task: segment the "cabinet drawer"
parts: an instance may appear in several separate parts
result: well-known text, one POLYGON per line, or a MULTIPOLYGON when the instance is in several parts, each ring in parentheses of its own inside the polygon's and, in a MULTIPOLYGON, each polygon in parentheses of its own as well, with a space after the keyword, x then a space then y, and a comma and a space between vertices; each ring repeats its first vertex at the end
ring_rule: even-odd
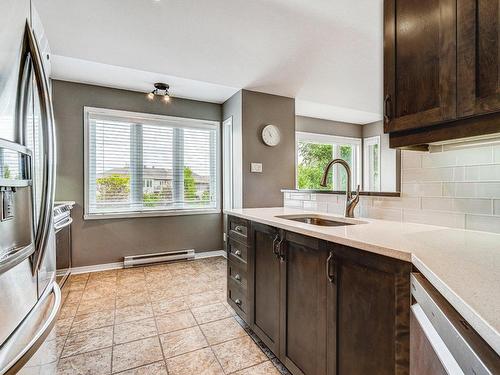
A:
POLYGON ((247 243, 248 226, 248 222, 246 220, 235 217, 230 216, 228 219, 228 233, 229 237, 247 243))
POLYGON ((247 262, 248 250, 247 246, 239 242, 234 240, 231 238, 229 238, 227 247, 228 255, 229 260, 232 260, 236 262, 242 262, 246 264, 247 262))
POLYGON ((247 288, 247 276, 245 268, 240 262, 234 262, 230 260, 228 262, 228 279, 241 288, 246 292, 247 288))
POLYGON ((246 314, 248 313, 247 298, 246 293, 240 288, 231 280, 229 280, 228 285, 228 302, 233 309, 241 316, 246 320, 246 314))

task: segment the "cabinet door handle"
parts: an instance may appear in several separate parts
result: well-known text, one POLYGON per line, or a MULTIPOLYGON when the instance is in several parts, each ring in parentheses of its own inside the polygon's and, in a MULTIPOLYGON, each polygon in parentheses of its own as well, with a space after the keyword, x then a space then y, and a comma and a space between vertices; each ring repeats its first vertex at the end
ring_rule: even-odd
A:
POLYGON ((235 227, 235 231, 240 232, 241 234, 242 230, 242 227, 238 225, 235 227))
POLYGON ((241 256, 242 252, 239 250, 235 250, 234 253, 236 256, 241 256))
POLYGON ((240 299, 237 299, 234 301, 236 305, 240 306, 242 302, 240 299))
POLYGON ((273 253, 278 259, 279 255, 279 248, 277 242, 279 239, 279 234, 276 234, 275 238, 273 240, 273 253))
POLYGON ((388 94, 387 94, 384 99, 384 120, 387 125, 390 121, 392 116, 391 115, 391 109, 390 111, 389 106, 391 103, 391 96, 388 94))
POLYGON ((241 276, 238 274, 236 274, 234 278, 238 281, 241 281, 241 276))
POLYGON ((279 241, 278 246, 278 254, 279 258, 283 263, 286 259, 285 248, 282 246, 283 238, 279 241))
POLYGON ((331 264, 334 256, 332 251, 330 251, 329 255, 326 262, 326 274, 328 279, 330 283, 334 283, 335 282, 334 275, 330 272, 331 268, 331 264))

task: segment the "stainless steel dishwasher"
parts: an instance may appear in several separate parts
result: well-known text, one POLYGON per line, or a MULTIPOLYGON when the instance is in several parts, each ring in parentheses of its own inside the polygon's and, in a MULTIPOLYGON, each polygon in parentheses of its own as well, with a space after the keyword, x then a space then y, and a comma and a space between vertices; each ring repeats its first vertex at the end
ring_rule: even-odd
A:
POLYGON ((500 357, 470 326, 431 284, 420 273, 412 273, 411 278, 411 290, 413 303, 411 307, 410 318, 410 375, 440 375, 444 374, 453 375, 469 374, 476 375, 490 374, 495 375, 500 374, 500 357))

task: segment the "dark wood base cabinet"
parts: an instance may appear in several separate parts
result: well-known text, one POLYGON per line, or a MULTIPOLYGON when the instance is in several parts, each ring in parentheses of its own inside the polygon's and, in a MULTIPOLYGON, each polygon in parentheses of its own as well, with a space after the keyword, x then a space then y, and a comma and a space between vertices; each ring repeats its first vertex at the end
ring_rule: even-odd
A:
POLYGON ((327 335, 334 332, 328 332, 327 325, 327 290, 329 286, 326 280, 327 253, 324 248, 325 243, 317 239, 303 236, 289 232, 285 232, 283 237, 281 262, 280 325, 280 351, 279 356, 284 365, 294 374, 320 375, 327 374, 327 335))
POLYGON ((250 320, 247 322, 253 330, 259 337, 275 354, 279 354, 279 338, 280 332, 279 328, 280 288, 280 263, 279 254, 276 253, 278 239, 280 238, 279 231, 275 228, 255 223, 251 223, 251 237, 253 242, 252 255, 252 259, 249 270, 250 274, 249 280, 250 320))
POLYGON ((242 268, 233 264, 233 256, 229 253, 228 301, 234 307, 234 300, 230 297, 235 291, 244 294, 245 312, 235 309, 258 336, 294 375, 390 375, 405 375, 409 373, 410 263, 400 261, 344 246, 297 234, 250 221, 245 227, 248 231, 245 289, 235 287, 234 274, 242 268))
POLYGON ((336 262, 337 324, 337 374, 378 374, 382 375, 397 374, 409 374, 409 328, 410 294, 409 277, 411 270, 410 264, 343 246, 333 245, 336 262))

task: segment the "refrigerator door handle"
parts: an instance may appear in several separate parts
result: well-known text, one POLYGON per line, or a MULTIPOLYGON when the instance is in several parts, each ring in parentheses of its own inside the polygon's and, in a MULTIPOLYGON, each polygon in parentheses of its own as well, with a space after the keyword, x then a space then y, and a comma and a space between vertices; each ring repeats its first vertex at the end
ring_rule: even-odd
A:
POLYGON ((28 23, 26 23, 26 40, 28 52, 31 56, 35 78, 37 83, 37 87, 40 104, 43 150, 42 195, 41 210, 37 229, 36 230, 35 245, 36 251, 33 258, 32 265, 32 273, 36 273, 44 257, 49 237, 49 231, 53 223, 53 206, 55 190, 55 143, 54 118, 48 82, 44 69, 40 52, 34 33, 28 23))
POLYGON ((32 62, 31 53, 25 53, 23 57, 21 64, 23 66, 21 79, 17 94, 18 98, 17 103, 16 115, 17 143, 25 145, 27 144, 26 135, 27 129, 26 125, 27 117, 27 109, 29 101, 30 95, 30 83, 32 75, 32 62))

